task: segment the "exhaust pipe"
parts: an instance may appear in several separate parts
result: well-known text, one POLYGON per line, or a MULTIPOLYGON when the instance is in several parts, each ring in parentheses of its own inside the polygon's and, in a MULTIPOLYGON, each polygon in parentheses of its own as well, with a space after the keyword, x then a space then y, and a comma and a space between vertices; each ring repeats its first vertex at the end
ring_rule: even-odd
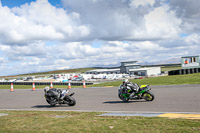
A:
POLYGON ((73 96, 75 93, 74 92, 69 95, 69 96, 73 96))

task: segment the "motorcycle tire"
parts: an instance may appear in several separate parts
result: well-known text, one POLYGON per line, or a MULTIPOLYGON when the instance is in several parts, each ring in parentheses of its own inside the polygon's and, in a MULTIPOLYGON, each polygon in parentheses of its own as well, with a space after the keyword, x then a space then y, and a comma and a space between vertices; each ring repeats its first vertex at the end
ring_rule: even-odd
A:
POLYGON ((143 96, 146 101, 153 101, 154 99, 154 94, 152 92, 148 91, 144 93, 143 96))
POLYGON ((55 107, 56 104, 55 103, 51 103, 49 104, 53 107, 55 107))
POLYGON ((74 106, 76 103, 76 101, 73 97, 69 96, 67 98, 66 96, 66 101, 68 101, 68 105, 70 106, 74 106))
POLYGON ((119 98, 124 102, 128 102, 129 100, 129 98, 127 98, 123 97, 120 93, 119 96, 119 98))
POLYGON ((51 106, 55 106, 57 104, 56 100, 57 101, 55 98, 49 97, 50 98, 46 98, 47 103, 51 105, 51 106))
POLYGON ((48 103, 52 106, 55 106, 57 104, 55 102, 51 102, 47 100, 46 99, 47 103, 48 103))

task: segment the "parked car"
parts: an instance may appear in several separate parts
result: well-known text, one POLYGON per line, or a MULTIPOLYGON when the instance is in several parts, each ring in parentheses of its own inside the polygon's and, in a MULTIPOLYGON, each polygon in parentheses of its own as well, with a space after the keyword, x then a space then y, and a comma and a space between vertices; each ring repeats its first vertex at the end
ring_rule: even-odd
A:
POLYGON ((75 78, 71 81, 81 81, 85 79, 81 77, 76 77, 78 78, 75 78))

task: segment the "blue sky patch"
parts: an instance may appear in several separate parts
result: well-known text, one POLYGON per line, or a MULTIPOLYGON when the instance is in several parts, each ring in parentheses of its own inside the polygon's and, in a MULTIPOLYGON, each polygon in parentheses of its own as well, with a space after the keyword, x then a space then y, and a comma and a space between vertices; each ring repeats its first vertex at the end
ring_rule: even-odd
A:
MULTIPOLYGON (((18 7, 26 3, 31 4, 29 3, 34 2, 37 0, 0 0, 3 6, 6 6, 10 8, 18 6, 18 7)), ((59 0, 48 0, 49 2, 50 3, 55 6, 58 7, 60 7, 61 3, 61 1, 59 0)))

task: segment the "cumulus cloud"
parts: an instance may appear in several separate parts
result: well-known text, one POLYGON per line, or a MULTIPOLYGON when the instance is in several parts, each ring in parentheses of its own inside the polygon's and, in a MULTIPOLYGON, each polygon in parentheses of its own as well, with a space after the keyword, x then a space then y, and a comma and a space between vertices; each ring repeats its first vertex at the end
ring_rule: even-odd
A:
POLYGON ((184 38, 185 42, 189 45, 190 45, 194 44, 199 45, 200 41, 200 34, 194 33, 184 38))
POLYGON ((41 40, 62 40, 66 41, 79 39, 83 37, 87 36, 91 33, 88 27, 84 25, 82 25, 80 21, 79 14, 74 12, 69 13, 65 10, 61 8, 57 8, 53 6, 46 0, 38 0, 35 2, 31 2, 30 5, 26 4, 19 7, 9 8, 5 6, 0 5, 0 23, 1 21, 0 30, 0 38, 3 43, 11 44, 16 43, 20 44, 23 43, 29 43, 30 41, 41 40))
POLYGON ((180 27, 181 19, 177 18, 175 12, 170 10, 170 7, 166 4, 158 6, 154 6, 155 2, 154 0, 124 0, 114 0, 116 1, 108 0, 101 0, 97 1, 89 0, 84 1, 79 0, 67 1, 63 0, 64 5, 67 7, 71 7, 74 11, 80 13, 82 22, 90 25, 92 34, 94 38, 105 40, 156 40, 174 37, 178 36, 180 32, 180 27), (88 6, 90 8, 84 8, 88 6))
POLYGON ((153 6, 155 2, 155 0, 131 0, 131 5, 134 6, 138 7, 139 6, 149 6, 147 5, 153 6))
POLYGON ((1 48, 0 52, 2 51, 6 57, 7 58, 11 61, 22 61, 22 63, 25 59, 26 58, 35 57, 33 56, 41 57, 41 58, 46 55, 46 49, 47 51, 45 44, 43 43, 31 43, 33 44, 25 45, 12 45, 14 46, 6 45, 0 45, 0 50, 1 48))
POLYGON ((5 63, 5 59, 2 57, 0 57, 0 63, 5 63))
POLYGON ((177 0, 173 1, 170 1, 170 7, 174 10, 176 11, 178 18, 179 16, 182 20, 182 26, 184 31, 187 32, 191 32, 189 33, 195 32, 199 32, 200 30, 200 26, 199 28, 200 22, 200 11, 199 4, 200 6, 200 1, 194 0, 177 0))
POLYGON ((198 2, 193 0, 178 0, 174 1, 162 0, 86 0, 61 0, 63 4, 63 8, 52 5, 46 0, 37 0, 29 4, 25 4, 18 7, 11 8, 4 6, 0 3, 0 65, 0 75, 8 75, 22 73, 46 71, 50 70, 74 68, 101 66, 119 66, 119 62, 127 60, 135 60, 141 63, 147 63, 158 62, 161 60, 166 60, 188 55, 199 55, 199 47, 200 40, 199 29, 199 21, 200 17, 199 13, 198 2))
POLYGON ((191 36, 179 41, 182 44, 186 44, 185 46, 181 45, 174 47, 168 47, 168 45, 176 45, 176 41, 169 42, 165 40, 161 42, 153 41, 155 42, 149 41, 124 41, 126 42, 118 41, 108 41, 110 42, 104 41, 102 42, 104 45, 95 48, 90 45, 86 43, 81 42, 77 42, 61 43, 57 45, 46 45, 42 42, 38 42, 37 44, 31 44, 27 46, 10 46, 4 45, 0 47, 5 48, 7 52, 4 51, 4 55, 8 58, 6 60, 4 57, 4 62, 13 62, 10 65, 0 71, 6 71, 10 73, 20 73, 35 72, 52 70, 74 68, 78 68, 98 66, 119 66, 119 62, 126 60, 135 60, 141 63, 147 62, 149 63, 153 62, 157 62, 161 60, 165 60, 169 58, 180 57, 185 55, 194 54, 199 54, 198 50, 200 47, 198 44, 198 41, 195 36, 191 36), (196 43, 187 44, 188 39, 192 40, 196 43), (35 48, 38 49, 42 49, 38 51, 34 51, 35 48), (8 68, 12 69, 10 68, 14 67, 16 69, 8 70, 8 68), (162 45, 166 43, 166 46, 162 45), (44 47, 38 47, 42 45, 44 47), (17 51, 11 51, 15 49, 17 51), (22 52, 26 50, 28 52, 22 52))
POLYGON ((85 0, 84 2, 80 0, 67 1, 63 0, 63 4, 68 8, 65 9, 56 7, 52 5, 46 0, 37 0, 36 2, 32 2, 29 4, 25 4, 19 7, 10 8, 0 5, 0 21, 2 22, 0 26, 0 39, 5 43, 15 43, 22 44, 37 40, 48 40, 73 41, 80 41, 97 39, 110 41, 121 40, 157 40, 175 37, 180 33, 180 25, 181 21, 174 12, 170 10, 169 5, 165 4, 159 6, 155 6, 155 0, 118 0, 114 1, 110 0, 85 0))
POLYGON ((150 36, 154 37, 167 38, 174 38, 178 37, 179 34, 181 30, 179 26, 180 26, 181 22, 181 20, 177 18, 175 13, 174 11, 170 11, 168 6, 161 6, 163 7, 158 7, 153 10, 153 11, 146 15, 145 16, 145 20, 146 30, 149 35, 150 36))

